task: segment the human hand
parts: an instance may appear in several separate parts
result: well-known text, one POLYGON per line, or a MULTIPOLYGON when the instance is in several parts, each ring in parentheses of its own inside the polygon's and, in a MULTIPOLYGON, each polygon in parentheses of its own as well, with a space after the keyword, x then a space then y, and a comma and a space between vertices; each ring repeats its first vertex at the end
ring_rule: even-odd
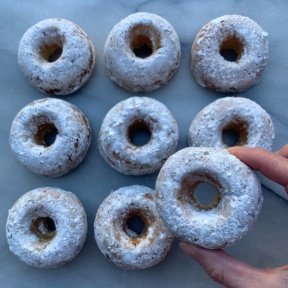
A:
MULTIPOLYGON (((234 258, 226 253, 222 250, 210 250, 201 248, 181 242, 180 247, 189 255, 200 264, 211 278, 215 281, 229 288, 269 288, 281 288, 288 287, 288 265, 276 268, 268 269, 259 269, 234 258)), ((284 186, 288 193, 288 145, 286 145, 275 153, 269 152, 263 149, 257 148, 237 147, 229 148, 229 152, 251 167, 252 169, 260 171, 263 175, 284 186)))
POLYGON ((281 148, 281 149, 274 153, 265 150, 260 148, 235 147, 227 149, 230 153, 238 158, 247 165, 254 170, 257 170, 265 176, 278 183, 285 187, 286 192, 288 192, 288 144, 281 148))

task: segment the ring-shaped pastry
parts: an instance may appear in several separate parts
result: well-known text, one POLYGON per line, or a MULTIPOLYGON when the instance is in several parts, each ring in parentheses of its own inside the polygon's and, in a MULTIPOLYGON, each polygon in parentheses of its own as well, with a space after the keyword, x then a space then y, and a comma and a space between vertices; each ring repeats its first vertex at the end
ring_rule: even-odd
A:
POLYGON ((189 147, 177 152, 168 159, 161 169, 156 182, 156 194, 157 208, 160 216, 163 220, 168 228, 174 235, 182 240, 205 248, 216 249, 230 245, 241 238, 251 229, 261 210, 263 198, 260 183, 253 171, 234 156, 230 154, 226 150, 222 149, 198 147, 189 147), (198 200, 195 190, 199 184, 204 182, 213 185, 217 190, 214 201, 208 205, 203 205, 198 200))
POLYGON ((104 51, 107 71, 112 80, 124 88, 134 92, 142 91, 147 92, 157 89, 168 81, 175 73, 180 63, 181 52, 180 47, 180 43, 176 32, 169 22, 157 15, 140 11, 139 13, 132 14, 127 17, 114 26, 107 39, 105 44, 104 51))
POLYGON ((173 116, 165 105, 153 99, 145 97, 132 97, 123 101, 116 105, 108 112, 103 121, 100 130, 98 144, 101 155, 110 166, 120 172, 127 175, 140 175, 153 173, 159 170, 168 157, 175 152, 178 141, 178 126, 173 116), (133 142, 133 135, 139 132, 146 132, 148 135, 148 142, 143 144, 138 145, 133 142))
POLYGON ((274 137, 275 136, 273 123, 269 114, 259 105, 255 102, 246 98, 238 97, 224 97, 213 102, 202 109, 191 122, 188 133, 188 140, 189 146, 198 147, 212 147, 223 148, 235 146, 260 147, 271 151, 274 137), (227 137, 229 141, 225 141, 225 137, 227 137))
POLYGON ((173 239, 173 237, 169 231, 164 225, 162 220, 159 218, 155 202, 155 192, 149 188, 144 186, 134 185, 133 186, 125 187, 119 189, 110 194, 101 204, 97 212, 94 224, 95 238, 100 251, 111 261, 118 266, 127 269, 144 269, 155 265, 162 261, 170 249, 173 239))
POLYGON ((91 75, 95 62, 95 49, 93 43, 86 33, 77 25, 67 20, 58 18, 54 19, 47 19, 39 22, 26 31, 20 41, 18 52, 18 61, 20 68, 23 72, 25 77, 30 83, 41 91, 45 93, 56 95, 66 95, 74 92, 87 82, 91 75))
POLYGON ((87 225, 86 213, 79 199, 72 193, 58 188, 44 187, 35 189, 26 193, 20 197, 9 211, 6 226, 6 235, 10 251, 16 255, 22 261, 31 266, 42 268, 53 268, 64 264, 72 260, 80 251, 86 239, 87 225))
POLYGON ((62 176, 80 164, 87 154, 91 141, 91 130, 88 120, 79 108, 63 100, 48 98, 38 100, 34 101, 23 108, 15 117, 12 123, 10 131, 10 146, 12 151, 18 160, 27 168, 32 172, 37 174, 54 177, 62 176))
POLYGON ((245 90, 259 81, 267 62, 269 56, 267 34, 256 22, 247 17, 236 15, 225 15, 211 21, 202 27, 198 33, 193 43, 191 51, 191 68, 195 78, 200 85, 219 92, 240 92, 245 90))

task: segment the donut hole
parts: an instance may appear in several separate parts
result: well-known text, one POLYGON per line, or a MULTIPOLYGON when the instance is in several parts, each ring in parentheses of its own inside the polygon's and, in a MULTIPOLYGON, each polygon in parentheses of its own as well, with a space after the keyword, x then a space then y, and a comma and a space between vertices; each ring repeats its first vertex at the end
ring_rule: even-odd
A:
POLYGON ((144 35, 138 35, 134 40, 132 43, 132 49, 136 57, 142 58, 146 58, 152 55, 153 51, 153 48, 151 40, 146 36, 144 35))
POLYGON ((35 135, 35 140, 36 144, 41 145, 45 147, 48 147, 52 145, 55 141, 58 134, 58 131, 54 123, 45 123, 38 125, 36 134, 35 135))
POLYGON ((209 175, 198 175, 195 174, 191 175, 187 175, 182 181, 181 186, 180 193, 178 197, 178 200, 183 203, 188 203, 193 206, 199 210, 209 211, 210 210, 216 208, 219 204, 222 198, 221 189, 220 185, 209 175))
POLYGON ((51 63, 57 61, 61 56, 63 51, 63 47, 61 43, 59 42, 50 43, 46 43, 40 47, 40 56, 48 62, 51 63))
POLYGON ((248 124, 244 121, 243 121, 239 119, 238 120, 234 120, 223 127, 222 132, 222 141, 225 146, 229 147, 246 145, 248 140, 248 124))
POLYGON ((124 230, 127 235, 131 238, 135 239, 143 237, 146 234, 147 230, 147 221, 146 219, 141 212, 141 211, 136 210, 129 213, 124 220, 123 230, 124 230))
POLYGON ((48 241, 53 239, 55 237, 56 233, 56 227, 55 223, 53 219, 49 217, 39 217, 35 219, 32 219, 30 227, 30 231, 36 235, 40 240, 44 240, 48 241))
POLYGON ((231 62, 237 62, 240 60, 244 50, 244 46, 240 39, 234 35, 225 39, 221 44, 220 47, 220 54, 224 59, 225 60, 231 62))
POLYGON ((140 24, 133 27, 130 32, 130 48, 136 57, 141 58, 146 58, 152 55, 160 46, 160 37, 159 33, 153 26, 149 25, 140 24))
POLYGON ((127 136, 130 143, 135 146, 141 146, 145 145, 150 141, 151 137, 151 130, 148 124, 142 119, 135 119, 128 128, 128 131, 127 136))
POLYGON ((199 182, 192 191, 191 194, 192 200, 197 207, 202 210, 209 210, 218 206, 219 203, 221 198, 221 195, 217 189, 214 185, 208 182, 199 182))

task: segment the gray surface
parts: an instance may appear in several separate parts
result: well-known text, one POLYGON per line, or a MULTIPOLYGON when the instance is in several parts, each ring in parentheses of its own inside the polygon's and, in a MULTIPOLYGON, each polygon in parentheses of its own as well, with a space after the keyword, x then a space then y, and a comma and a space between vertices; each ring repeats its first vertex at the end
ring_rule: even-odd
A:
MULTIPOLYGON (((192 78, 189 68, 191 43, 197 31, 208 21, 216 17, 232 13, 246 15, 254 19, 269 33, 270 47, 270 60, 262 79, 261 83, 242 94, 260 104, 272 115, 276 129, 275 150, 287 142, 287 73, 288 59, 287 46, 288 2, 284 0, 251 0, 157 1, 135 1, 131 4, 126 0, 86 1, 12 1, 1 0, 0 17, 0 46, 1 120, 0 124, 1 138, 0 144, 1 162, 0 182, 1 186, 0 217, 0 282, 7 287, 93 287, 179 287, 219 287, 209 279, 198 265, 180 251, 176 242, 172 251, 160 265, 144 271, 134 272, 122 270, 107 261, 100 253, 95 243, 92 225, 97 207, 109 192, 125 185, 142 184, 153 187, 157 176, 130 177, 122 175, 107 166, 99 154, 96 144, 97 136, 101 122, 108 109, 118 102, 132 95, 111 82, 104 69, 103 48, 107 36, 113 25, 128 14, 138 11, 154 12, 164 17, 174 26, 180 37, 182 50, 182 61, 179 71, 168 85, 148 95, 165 103, 177 119, 181 134, 179 148, 186 146, 186 134, 191 120, 200 109, 221 95, 202 88, 192 78), (33 100, 45 97, 27 83, 17 66, 17 49, 20 38, 26 29, 40 20, 51 17, 63 17, 79 24, 92 38, 96 47, 96 68, 92 78, 80 91, 64 99, 79 106, 90 120, 94 134, 91 149, 84 163, 70 174, 58 179, 50 179, 32 174, 17 162, 10 152, 8 142, 8 134, 12 119, 21 108, 33 100), (31 268, 22 263, 8 251, 4 229, 8 210, 19 196, 27 191, 45 185, 59 187, 73 192, 82 200, 88 215, 89 229, 87 242, 79 256, 69 264, 58 269, 45 271, 31 268)), ((288 253, 286 221, 288 216, 287 203, 264 188, 264 206, 259 220, 250 234, 228 250, 235 256, 249 263, 264 267, 280 265, 287 262, 288 253)))

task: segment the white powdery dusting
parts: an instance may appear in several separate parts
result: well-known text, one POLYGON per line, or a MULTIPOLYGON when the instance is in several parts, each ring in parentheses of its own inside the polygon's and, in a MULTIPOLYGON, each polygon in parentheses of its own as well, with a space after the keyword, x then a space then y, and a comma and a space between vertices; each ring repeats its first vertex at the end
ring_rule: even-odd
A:
POLYGON ((155 202, 155 192, 148 187, 137 185, 124 187, 117 190, 110 194, 100 205, 97 212, 94 224, 95 239, 100 250, 108 259, 118 266, 128 269, 144 269, 155 265, 162 261, 171 247, 173 237, 158 215, 155 202), (146 224, 146 232, 138 237, 130 237, 125 230, 125 219, 132 213, 141 214, 146 224))
POLYGON ((157 172, 170 155, 174 153, 177 146, 179 134, 177 123, 172 115, 165 105, 153 99, 145 97, 132 97, 123 101, 116 105, 108 112, 103 121, 100 130, 98 144, 100 153, 108 164, 119 172, 129 175, 142 175, 157 172), (151 137, 148 143, 142 146, 136 146, 131 143, 128 138, 128 130, 130 125, 136 120, 143 120, 149 127, 151 133, 151 137))
POLYGON ((242 146, 253 147, 260 147, 271 151, 272 149, 273 140, 275 136, 274 128, 272 120, 269 114, 259 105, 253 101, 242 97, 224 97, 226 98, 219 99, 213 102, 202 109, 191 122, 188 133, 188 140, 189 146, 200 147, 212 147, 225 148, 226 146, 222 139, 223 128, 230 123, 241 120, 247 124, 247 142, 242 146))
POLYGON ((189 147, 179 151, 170 157, 163 166, 156 181, 156 203, 159 214, 167 226, 174 235, 179 238, 190 243, 211 249, 217 249, 232 244, 244 236, 252 227, 258 216, 262 206, 263 197, 260 184, 253 171, 232 155, 223 149, 209 148, 197 148, 189 147), (189 199, 189 195, 183 195, 183 181, 186 177, 190 177, 192 187, 197 181, 198 174, 203 176, 210 183, 212 178, 220 188, 221 196, 221 200, 217 207, 207 211, 200 210, 193 205, 189 199))
POLYGON ((173 27, 164 19, 157 15, 149 13, 140 12, 132 14, 127 17, 114 26, 107 38, 104 49, 107 71, 112 80, 124 88, 134 92, 143 91, 148 92, 157 89, 168 81, 176 72, 180 63, 181 53, 179 38, 173 27), (132 50, 131 45, 134 28, 139 28, 140 34, 149 38, 152 43, 153 49, 152 55, 144 59, 136 56, 132 50))
POLYGON ((82 112, 74 105, 62 100, 49 98, 46 98, 34 101, 23 108, 15 117, 12 123, 10 131, 10 146, 12 151, 18 160, 27 168, 34 173, 47 176, 56 177, 62 176, 77 166, 82 162, 86 155, 90 146, 91 140, 91 130, 88 120, 82 112), (53 124, 57 130, 57 134, 54 143, 47 147, 38 143, 35 139, 38 128, 46 124, 53 124))
POLYGON ((256 22, 247 17, 236 15, 226 15, 215 19, 204 25, 198 33, 193 43, 191 51, 191 68, 195 78, 200 85, 220 92, 240 92, 245 90, 258 82, 268 61, 269 54, 267 34, 256 22), (235 36, 240 40, 243 46, 243 52, 241 58, 235 62, 226 61, 220 54, 220 47, 224 40, 235 36))
POLYGON ((18 61, 20 68, 23 72, 25 77, 30 83, 41 91, 45 93, 57 95, 66 95, 74 92, 84 85, 90 77, 95 64, 95 50, 94 45, 86 33, 77 25, 67 20, 58 18, 54 19, 47 19, 39 22, 26 31, 20 41, 18 52, 18 61), (55 62, 50 62, 41 55, 41 50, 43 47, 56 44, 63 49, 59 58, 55 62))
POLYGON ((58 188, 45 187, 35 189, 26 193, 20 197, 9 211, 6 226, 6 235, 9 247, 12 252, 28 265, 41 268, 55 268, 68 262, 74 258, 80 251, 86 239, 87 225, 86 213, 79 199, 72 193, 58 188), (32 221, 40 217, 49 217, 54 221, 56 229, 56 234, 52 239, 46 240, 40 239, 30 228, 32 221))

